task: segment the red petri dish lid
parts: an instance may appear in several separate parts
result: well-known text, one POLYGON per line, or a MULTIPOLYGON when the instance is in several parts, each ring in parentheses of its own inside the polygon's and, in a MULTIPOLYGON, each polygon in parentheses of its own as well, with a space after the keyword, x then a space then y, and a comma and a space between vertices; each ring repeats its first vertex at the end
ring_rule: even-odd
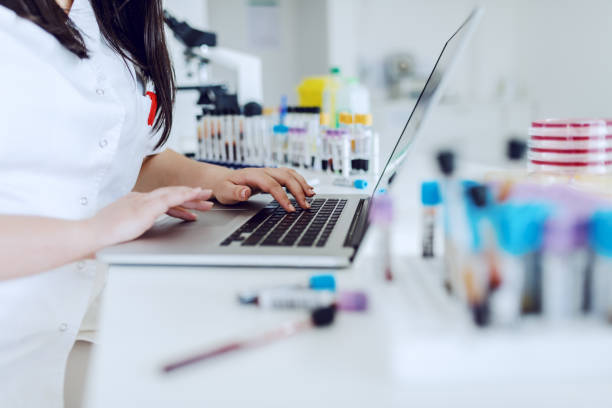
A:
POLYGON ((591 167, 600 166, 598 167, 608 166, 612 165, 612 160, 602 161, 557 161, 541 160, 533 159, 529 162, 535 165, 545 166, 564 167, 591 167))
POLYGON ((587 136, 579 135, 574 136, 552 135, 545 135, 531 134, 529 139, 536 141, 569 141, 567 142, 576 141, 583 141, 596 140, 607 139, 612 140, 612 134, 604 135, 606 134, 594 135, 585 135, 587 136))
POLYGON ((533 121, 531 125, 534 128, 579 128, 598 127, 605 126, 609 124, 612 125, 612 119, 608 120, 604 119, 546 119, 542 120, 533 121))
POLYGON ((597 154, 606 153, 612 153, 612 147, 604 148, 568 148, 570 149, 553 148, 533 147, 528 150, 537 153, 544 153, 565 154, 569 155, 578 154, 589 154, 593 153, 597 154))

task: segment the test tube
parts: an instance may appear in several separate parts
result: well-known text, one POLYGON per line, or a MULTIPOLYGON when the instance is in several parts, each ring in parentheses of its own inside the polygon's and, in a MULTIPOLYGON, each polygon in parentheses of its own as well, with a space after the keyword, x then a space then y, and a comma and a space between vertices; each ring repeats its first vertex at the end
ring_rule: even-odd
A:
POLYGON ((263 155, 262 165, 269 167, 276 165, 273 155, 274 155, 274 149, 275 139, 274 128, 275 124, 279 122, 280 118, 280 114, 278 109, 270 108, 263 108, 263 117, 259 127, 259 132, 261 132, 262 150, 262 157, 263 155))
POLYGON ((595 259, 593 264, 591 284, 590 285, 591 309, 594 315, 604 319, 612 324, 612 215, 612 211, 608 210, 601 210, 594 213, 589 224, 589 238, 590 244, 595 253, 595 259))
POLYGON ((274 142, 273 157, 273 161, 275 165, 282 165, 286 163, 286 148, 285 146, 287 143, 289 128, 284 125, 277 125, 273 127, 274 135, 274 142))
POLYGON ((231 130, 231 122, 230 115, 229 111, 225 110, 220 118, 221 122, 221 135, 223 146, 223 158, 224 162, 229 163, 232 161, 231 156, 231 137, 232 139, 231 130))
POLYGON ((320 122, 320 128, 319 133, 317 137, 317 155, 319 156, 320 166, 320 170, 327 173, 329 166, 329 159, 328 150, 329 152, 327 132, 329 129, 329 114, 322 112, 319 117, 320 122))
POLYGON ((351 133, 346 129, 339 129, 338 134, 338 139, 337 143, 338 149, 338 154, 340 158, 340 173, 345 177, 350 177, 350 158, 351 154, 350 141, 351 133))
POLYGON ((232 159, 233 163, 242 163, 241 146, 241 116, 239 110, 232 110, 230 117, 232 131, 231 146, 232 159))
POLYGON ((459 182, 455 177, 455 154, 451 151, 440 151, 437 156, 437 160, 440 171, 444 176, 441 189, 442 195, 444 214, 445 246, 444 258, 445 272, 445 281, 447 288, 461 298, 465 298, 464 285, 461 276, 461 265, 465 263, 464 257, 468 252, 467 246, 469 237, 462 187, 459 182))
POLYGON ((438 208, 441 201, 441 197, 439 183, 434 181, 421 183, 421 201, 423 206, 422 221, 423 221, 422 228, 423 239, 422 244, 422 258, 432 258, 435 256, 436 228, 438 217, 438 208))
POLYGON ((335 173, 335 167, 337 167, 338 162, 335 162, 335 155, 336 149, 335 145, 336 133, 337 131, 334 129, 328 129, 325 136, 326 148, 326 155, 328 163, 328 171, 331 173, 335 173))
POLYGON ((373 159, 374 151, 376 151, 376 155, 378 155, 378 141, 374 142, 374 136, 372 126, 372 115, 368 114, 355 115, 355 141, 356 145, 355 152, 355 163, 353 167, 355 169, 359 172, 367 173, 374 167, 369 164, 373 159), (374 148, 374 144, 376 144, 376 148, 374 148))
POLYGON ((309 161, 309 167, 316 169, 320 162, 318 159, 318 154, 320 131, 320 107, 312 107, 309 111, 308 118, 308 122, 307 126, 308 132, 309 147, 307 153, 310 156, 309 161))
MULTIPOLYGON (((345 177, 348 177, 351 169, 351 161, 354 155, 355 149, 354 129, 353 124, 353 117, 351 113, 345 112, 341 112, 338 116, 338 126, 339 130, 343 131, 342 137, 346 136, 348 143, 348 153, 349 154, 345 155, 344 150, 344 145, 341 146, 342 151, 341 156, 343 160, 346 155, 349 172, 345 172, 345 168, 344 163, 341 168, 342 172, 345 177)), ((340 142, 344 144, 344 141, 340 142)))
POLYGON ((529 204, 505 203, 496 207, 496 229, 500 250, 500 260, 501 282, 491 296, 490 303, 492 320, 494 324, 508 325, 515 324, 523 312, 539 310, 540 272, 536 261, 536 255, 540 249, 546 221, 550 213, 550 207, 540 204, 529 204))
POLYGON ((300 141, 299 142, 300 136, 299 131, 302 129, 295 127, 290 127, 289 130, 288 141, 289 161, 292 166, 298 168, 300 165, 300 145, 299 147, 300 141))
POLYGON ((296 119, 295 111, 295 107, 291 106, 287 106, 285 121, 285 125, 290 128, 293 127, 297 126, 296 119))
POLYGON ((499 278, 494 280, 493 276, 498 274, 496 270, 499 264, 496 254, 495 235, 492 223, 490 219, 490 195, 488 189, 485 185, 467 183, 467 210, 469 227, 472 233, 471 240, 471 256, 467 258, 469 263, 465 266, 464 272, 472 273, 468 278, 472 279, 471 286, 466 291, 475 323, 480 326, 489 325, 490 319, 489 294, 499 286, 499 278), (492 283, 497 280, 497 285, 492 283))
POLYGON ((584 289, 588 259, 588 253, 586 248, 588 233, 588 224, 587 220, 571 209, 566 209, 551 217, 546 224, 541 258, 542 272, 542 310, 544 317, 552 321, 568 320, 577 316, 582 311, 584 289))
POLYGON ((212 160, 211 153, 211 143, 210 120, 210 111, 203 111, 202 125, 203 143, 203 148, 204 152, 201 159, 208 160, 212 160))
POLYGON ((369 156, 370 163, 369 164, 370 173, 376 177, 380 174, 380 137, 377 132, 373 132, 372 135, 371 148, 369 156))
POLYGON ((385 280, 389 281, 393 281, 393 274, 391 260, 391 227, 393 220, 393 204, 390 196, 386 193, 379 193, 374 197, 369 214, 370 227, 373 232, 378 251, 376 259, 380 264, 376 265, 375 270, 382 271, 385 280))
POLYGON ((222 112, 217 110, 213 112, 214 117, 213 118, 213 133, 216 139, 216 159, 220 162, 224 162, 224 147, 222 129, 222 112))
POLYGON ((205 154, 204 151, 204 140, 203 131, 203 115, 197 115, 196 118, 196 122, 197 138, 198 148, 197 159, 201 159, 200 160, 204 159, 205 154))

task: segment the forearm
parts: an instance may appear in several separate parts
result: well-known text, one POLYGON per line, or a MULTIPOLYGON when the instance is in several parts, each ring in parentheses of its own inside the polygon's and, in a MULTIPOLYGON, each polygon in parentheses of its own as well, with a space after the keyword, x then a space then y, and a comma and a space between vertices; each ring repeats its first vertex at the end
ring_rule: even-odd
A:
POLYGON ((75 221, 29 216, 22 216, 0 215, 0 261, 2 265, 0 269, 0 280, 15 278, 30 275, 52 269, 71 262, 88 257, 100 248, 92 228, 87 220, 75 221))
POLYGON ((160 187, 183 185, 181 186, 201 187, 204 189, 213 189, 215 181, 219 180, 225 177, 231 170, 224 167, 198 162, 190 159, 172 150, 167 150, 162 153, 148 158, 144 161, 136 184, 133 191, 147 192, 160 187))

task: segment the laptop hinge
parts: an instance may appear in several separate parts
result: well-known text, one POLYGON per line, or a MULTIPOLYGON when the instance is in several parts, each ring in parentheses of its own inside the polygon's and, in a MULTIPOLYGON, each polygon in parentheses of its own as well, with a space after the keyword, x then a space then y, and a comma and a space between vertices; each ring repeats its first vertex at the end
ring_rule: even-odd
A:
POLYGON ((344 247, 351 247, 355 249, 353 256, 354 257, 366 231, 368 226, 368 215, 369 199, 360 199, 345 239, 344 243, 344 247))

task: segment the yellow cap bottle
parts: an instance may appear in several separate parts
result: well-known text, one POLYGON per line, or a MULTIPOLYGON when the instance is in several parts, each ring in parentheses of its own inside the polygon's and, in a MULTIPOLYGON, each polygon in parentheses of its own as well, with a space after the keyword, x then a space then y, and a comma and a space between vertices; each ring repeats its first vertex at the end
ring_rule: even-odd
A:
POLYGON ((344 112, 343 112, 339 114, 339 118, 338 119, 340 124, 351 125, 353 122, 353 117, 350 113, 344 112))
POLYGON ((320 125, 325 126, 329 126, 330 122, 330 117, 329 113, 323 112, 321 112, 320 115, 320 125))
POLYGON ((262 112, 263 116, 267 116, 275 114, 278 110, 278 108, 265 107, 262 112))
POLYGON ((370 114, 356 114, 355 117, 355 123, 367 126, 371 126, 373 121, 372 119, 372 115, 370 114))

